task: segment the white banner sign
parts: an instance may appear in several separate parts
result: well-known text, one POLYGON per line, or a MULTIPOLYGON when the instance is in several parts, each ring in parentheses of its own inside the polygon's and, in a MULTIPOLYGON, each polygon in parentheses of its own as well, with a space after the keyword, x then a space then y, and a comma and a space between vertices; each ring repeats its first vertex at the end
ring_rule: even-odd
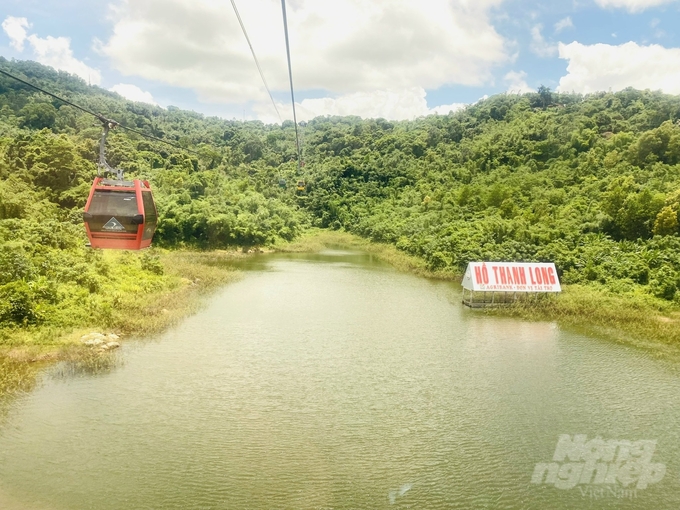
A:
POLYGON ((471 291, 494 292, 561 292, 561 288, 554 263, 524 263, 502 262, 470 262, 463 279, 463 287, 471 291))

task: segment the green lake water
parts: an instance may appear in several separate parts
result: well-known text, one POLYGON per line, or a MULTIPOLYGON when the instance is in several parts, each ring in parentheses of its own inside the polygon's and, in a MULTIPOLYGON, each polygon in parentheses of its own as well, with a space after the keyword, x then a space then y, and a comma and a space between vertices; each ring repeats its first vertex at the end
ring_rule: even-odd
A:
MULTIPOLYGON (((90 375, 60 364, 46 372, 38 388, 16 401, 0 427, 0 509, 19 509, 445 509, 680 508, 680 372, 676 363, 654 360, 649 354, 545 323, 531 323, 491 316, 462 308, 460 286, 399 273, 365 254, 332 250, 314 255, 263 255, 240 264, 245 277, 215 293, 201 311, 155 340, 126 341, 112 370, 90 375), (579 483, 570 488, 557 488, 554 483, 531 483, 537 463, 551 463, 561 435, 577 435, 618 442, 617 456, 627 447, 631 451, 628 475, 606 483, 579 483), (646 488, 639 488, 641 472, 651 464, 646 488), (640 444, 652 455, 641 462, 640 444)), ((564 458, 558 465, 563 480, 583 463, 564 458)), ((604 462, 609 470, 619 457, 604 462)))

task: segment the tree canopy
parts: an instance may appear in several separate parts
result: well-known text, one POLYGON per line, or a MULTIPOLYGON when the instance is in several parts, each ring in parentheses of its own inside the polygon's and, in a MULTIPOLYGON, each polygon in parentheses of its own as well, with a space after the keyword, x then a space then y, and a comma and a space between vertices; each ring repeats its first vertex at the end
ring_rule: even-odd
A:
MULTIPOLYGON (((110 134, 106 153, 110 164, 124 169, 127 176, 150 179, 160 215, 155 244, 167 247, 225 248, 231 246, 257 246, 294 238, 309 226, 346 230, 375 241, 389 243, 424 259, 432 270, 460 272, 470 260, 555 261, 564 282, 596 286, 613 293, 637 293, 680 302, 680 98, 658 92, 633 90, 587 95, 555 93, 543 86, 537 93, 494 96, 454 113, 398 122, 354 117, 318 117, 300 128, 303 138, 303 175, 297 173, 294 124, 275 125, 220 119, 182 110, 134 103, 73 76, 30 62, 0 60, 0 67, 65 98, 127 126, 196 151, 192 154, 123 130, 110 134), (306 191, 299 197, 293 185, 299 179, 306 181, 306 191)), ((106 277, 95 254, 87 250, 80 214, 96 169, 101 128, 91 116, 0 75, 0 297, 0 322, 20 324, 40 320, 40 305, 56 299, 60 283, 68 282, 96 295, 99 280, 106 277)))

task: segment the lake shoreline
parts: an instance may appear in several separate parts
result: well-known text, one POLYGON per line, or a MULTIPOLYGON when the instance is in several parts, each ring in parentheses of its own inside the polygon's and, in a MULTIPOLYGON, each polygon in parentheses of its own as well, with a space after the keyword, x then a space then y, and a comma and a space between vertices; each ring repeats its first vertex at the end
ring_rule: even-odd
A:
MULTIPOLYGON (((372 242, 346 232, 312 229, 295 241, 262 249, 221 251, 159 250, 156 256, 172 284, 162 290, 142 295, 129 295, 120 315, 107 323, 83 324, 77 327, 58 328, 48 325, 3 332, 3 341, 0 345, 0 398, 32 389, 40 369, 60 361, 96 367, 114 355, 115 350, 105 351, 97 346, 85 345, 80 338, 91 333, 115 334, 124 338, 154 336, 166 330, 200 309, 209 295, 220 287, 239 278, 239 272, 233 268, 234 262, 259 254, 272 253, 312 253, 331 248, 352 249, 368 253, 398 270, 426 278, 459 282, 463 274, 450 271, 430 271, 423 260, 403 252, 391 245, 372 242), (142 299, 146 304, 137 306, 142 299)), ((618 343, 646 350, 660 358, 680 358, 680 308, 648 296, 639 296, 635 299, 624 295, 614 295, 584 286, 564 285, 562 294, 535 303, 478 311, 487 315, 505 316, 532 321, 552 321, 569 328, 588 328, 591 333, 618 343)))
MULTIPOLYGON (((537 321, 553 321, 564 327, 575 328, 588 328, 592 334, 625 345, 646 350, 656 357, 680 359, 680 307, 672 303, 647 295, 638 294, 634 295, 616 294, 592 287, 563 284, 561 294, 531 303, 521 303, 503 308, 480 310, 476 312, 491 315, 513 317, 524 320, 537 321)), ((288 252, 307 252, 336 247, 360 250, 370 253, 399 270, 409 272, 422 277, 460 282, 463 276, 462 272, 428 270, 423 260, 403 252, 392 245, 376 243, 345 232, 324 230, 316 230, 308 233, 292 243, 275 247, 275 251, 288 252)))
MULTIPOLYGON (((162 269, 164 285, 148 292, 125 292, 125 286, 120 292, 116 311, 107 315, 107 320, 60 327, 49 323, 25 328, 5 329, 1 331, 0 354, 0 403, 5 399, 32 389, 41 370, 57 362, 67 362, 86 369, 93 369, 110 364, 115 357, 116 348, 107 348, 101 343, 85 344, 83 338, 93 334, 112 335, 118 345, 133 337, 150 337, 161 333, 197 311, 205 304, 206 297, 222 286, 239 278, 241 274, 230 265, 236 261, 263 251, 242 249, 230 251, 153 250, 162 269)), ((129 252, 107 252, 105 256, 121 263, 129 257, 129 252)))

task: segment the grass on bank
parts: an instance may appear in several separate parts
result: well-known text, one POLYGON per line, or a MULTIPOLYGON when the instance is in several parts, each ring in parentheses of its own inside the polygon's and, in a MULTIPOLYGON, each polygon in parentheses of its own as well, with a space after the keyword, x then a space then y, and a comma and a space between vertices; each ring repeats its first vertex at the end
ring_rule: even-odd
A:
POLYGON ((52 305, 43 305, 36 312, 40 318, 37 323, 26 327, 0 328, 0 399, 32 389, 39 369, 47 363, 62 361, 95 369, 109 363, 106 356, 81 343, 80 336, 93 332, 114 333, 124 338, 132 336, 146 336, 159 333, 198 309, 201 303, 201 297, 221 285, 238 278, 239 274, 229 263, 246 255, 239 252, 214 251, 210 252, 152 250, 141 252, 100 251, 98 280, 90 290, 68 282, 59 285, 55 290, 57 297, 52 305))
POLYGON ((680 357, 680 308, 672 303, 641 293, 616 294, 601 288, 576 285, 563 285, 563 293, 532 303, 520 303, 508 308, 491 312, 531 320, 550 320, 588 334, 594 334, 624 344, 648 350, 658 357, 680 357))

